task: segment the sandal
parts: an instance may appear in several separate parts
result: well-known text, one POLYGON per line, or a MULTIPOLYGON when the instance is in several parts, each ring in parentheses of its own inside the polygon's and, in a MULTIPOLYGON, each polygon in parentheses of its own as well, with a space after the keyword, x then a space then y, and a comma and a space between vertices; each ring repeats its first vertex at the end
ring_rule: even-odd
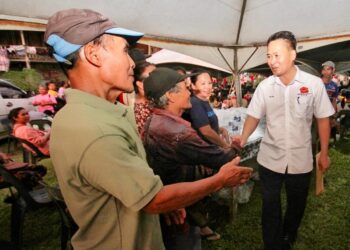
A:
POLYGON ((203 240, 214 241, 219 240, 221 238, 220 234, 219 234, 215 232, 212 233, 203 235, 201 233, 201 237, 203 240))

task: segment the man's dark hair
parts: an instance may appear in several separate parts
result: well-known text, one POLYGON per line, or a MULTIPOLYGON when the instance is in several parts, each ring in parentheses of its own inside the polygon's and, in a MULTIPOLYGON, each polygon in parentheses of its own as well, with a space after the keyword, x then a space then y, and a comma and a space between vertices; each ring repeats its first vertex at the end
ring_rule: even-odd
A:
POLYGON ((293 33, 289 31, 280 31, 273 34, 269 37, 267 41, 267 45, 269 45, 270 42, 280 39, 283 39, 288 41, 290 45, 293 50, 296 50, 296 46, 297 42, 295 37, 293 33))

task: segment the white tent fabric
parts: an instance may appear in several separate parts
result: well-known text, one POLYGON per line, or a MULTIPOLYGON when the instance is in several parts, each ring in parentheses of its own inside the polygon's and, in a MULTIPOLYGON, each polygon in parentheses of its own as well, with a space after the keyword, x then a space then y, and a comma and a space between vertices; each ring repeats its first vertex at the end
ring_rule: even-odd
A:
POLYGON ((350 16, 348 12, 350 5, 350 0, 335 0, 331 1, 325 0, 296 0, 292 1, 282 0, 190 0, 186 1, 166 0, 98 0, 63 0, 54 2, 43 0, 0 0, 1 7, 0 18, 14 18, 18 20, 30 18, 34 20, 45 20, 56 11, 67 8, 90 8, 100 12, 116 21, 118 25, 144 32, 146 36, 143 42, 189 55, 228 70, 234 69, 234 61, 233 48, 238 48, 237 63, 238 69, 247 69, 265 62, 266 49, 263 45, 268 37, 273 33, 280 30, 291 30, 301 42, 301 51, 311 46, 317 46, 321 43, 330 44, 340 40, 350 40, 350 16), (244 64, 256 47, 260 47, 245 66, 244 64), (225 61, 218 50, 219 48, 225 59, 225 61))
MULTIPOLYGON (((185 1, 173 0, 98 0, 62 0, 53 2, 45 0, 0 0, 0 19, 6 19, 22 21, 34 20, 39 23, 44 21, 56 11, 68 8, 88 8, 93 9, 113 19, 120 26, 144 32, 146 35, 141 42, 185 54, 215 65, 235 73, 263 64, 266 60, 266 48, 264 44, 270 35, 281 30, 288 30, 294 33, 298 41, 298 51, 303 51, 324 45, 350 40, 350 0, 344 0, 288 0, 189 0, 185 1)), ((236 90, 238 93, 240 87, 237 80, 236 90)))
POLYGON ((200 66, 221 71, 228 73, 230 73, 230 71, 224 69, 217 66, 198 59, 176 52, 164 49, 161 50, 155 53, 149 58, 146 60, 152 63, 157 65, 162 64, 175 63, 188 64, 200 66))

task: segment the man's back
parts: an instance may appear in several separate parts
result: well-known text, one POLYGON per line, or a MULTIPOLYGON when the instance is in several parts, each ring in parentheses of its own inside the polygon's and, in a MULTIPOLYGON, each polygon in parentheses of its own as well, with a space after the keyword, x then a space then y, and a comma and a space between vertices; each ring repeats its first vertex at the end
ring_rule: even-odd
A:
POLYGON ((159 228, 158 216, 144 213, 140 211, 154 196, 162 188, 162 183, 145 162, 145 154, 141 143, 137 135, 133 113, 121 104, 115 105, 95 96, 71 89, 67 93, 67 105, 56 115, 52 129, 52 158, 56 174, 66 202, 71 213, 79 228, 72 241, 75 249, 163 249, 162 241, 159 228))

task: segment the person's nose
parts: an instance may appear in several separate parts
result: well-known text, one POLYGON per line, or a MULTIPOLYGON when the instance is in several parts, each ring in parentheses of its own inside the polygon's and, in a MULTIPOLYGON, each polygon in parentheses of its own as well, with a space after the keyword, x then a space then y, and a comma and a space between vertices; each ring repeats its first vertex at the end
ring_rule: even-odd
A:
POLYGON ((133 70, 135 67, 135 63, 129 54, 128 53, 128 57, 130 64, 130 66, 133 70))

